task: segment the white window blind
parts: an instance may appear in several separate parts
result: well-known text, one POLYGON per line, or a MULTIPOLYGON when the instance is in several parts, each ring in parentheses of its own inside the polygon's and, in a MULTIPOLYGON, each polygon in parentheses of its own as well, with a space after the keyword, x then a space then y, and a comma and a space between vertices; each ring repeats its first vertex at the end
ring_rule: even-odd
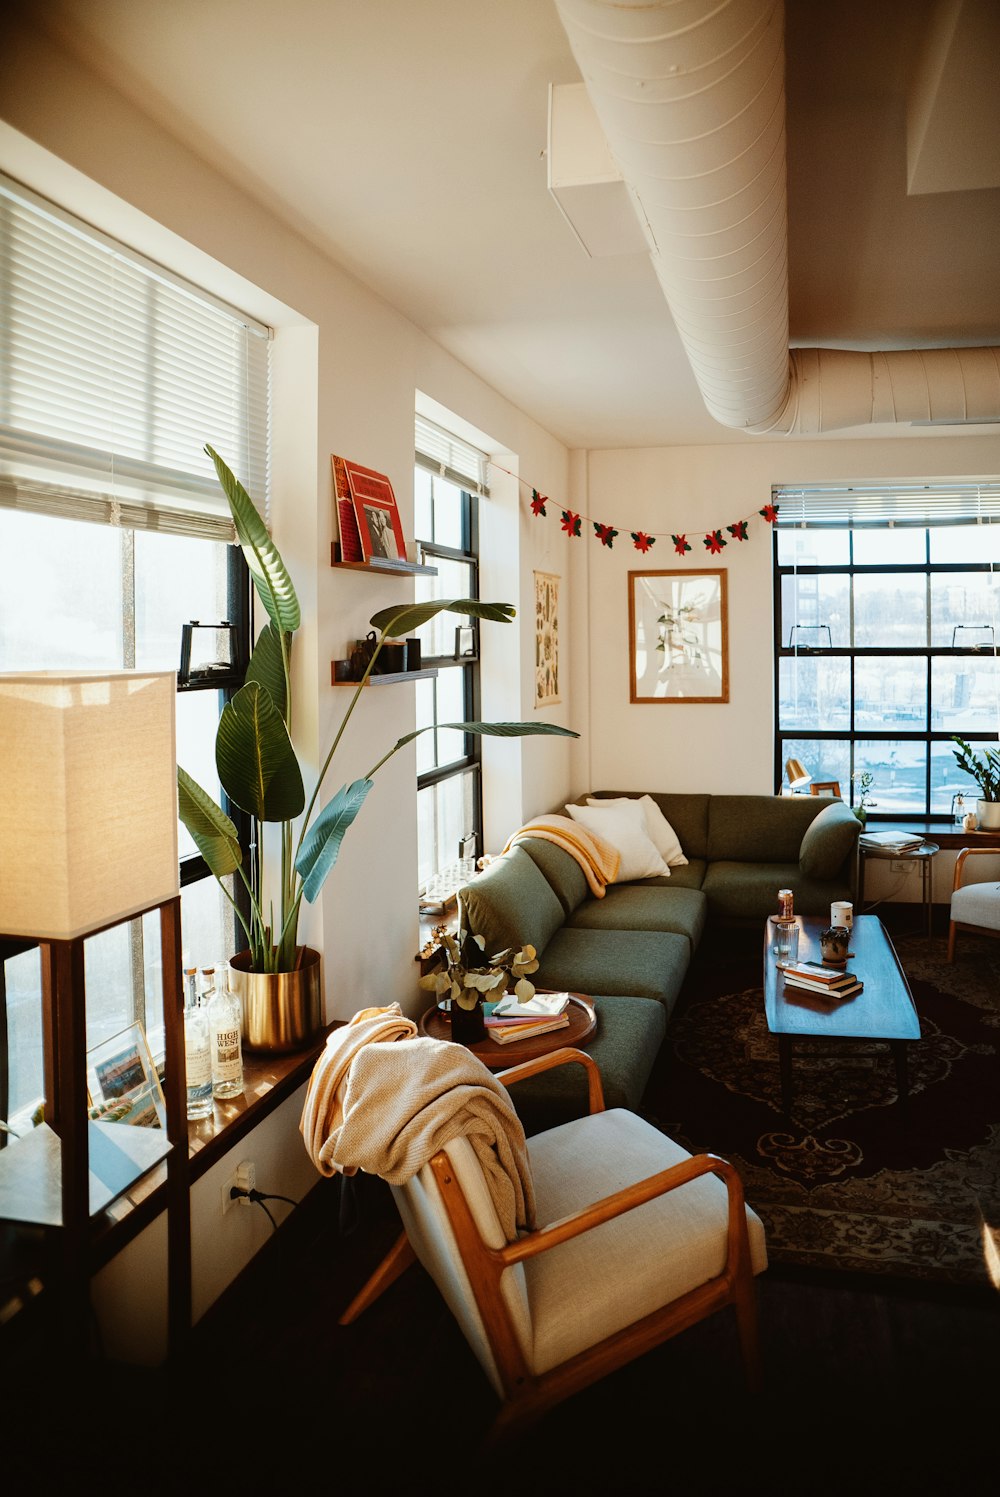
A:
POLYGON ((415 461, 417 465, 449 480, 467 491, 485 498, 489 497, 487 479, 488 459, 485 453, 417 413, 415 417, 415 461))
POLYGON ((232 540, 230 513, 205 445, 215 448, 266 512, 269 481, 269 329, 86 225, 11 180, 0 176, 0 499, 0 504, 60 516, 232 540))
POLYGON ((779 506, 778 526, 898 525, 903 526, 949 525, 1000 522, 1000 482, 974 482, 935 483, 783 486, 773 488, 773 502, 779 506))

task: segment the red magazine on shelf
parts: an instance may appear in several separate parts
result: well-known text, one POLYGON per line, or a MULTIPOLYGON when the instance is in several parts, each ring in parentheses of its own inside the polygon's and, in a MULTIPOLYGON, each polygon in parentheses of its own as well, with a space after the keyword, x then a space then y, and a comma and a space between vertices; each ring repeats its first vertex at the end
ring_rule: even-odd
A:
POLYGON ((407 563, 406 545, 393 489, 387 476, 336 455, 331 456, 337 498, 341 540, 341 560, 346 561, 368 561, 375 559, 398 563, 407 563))

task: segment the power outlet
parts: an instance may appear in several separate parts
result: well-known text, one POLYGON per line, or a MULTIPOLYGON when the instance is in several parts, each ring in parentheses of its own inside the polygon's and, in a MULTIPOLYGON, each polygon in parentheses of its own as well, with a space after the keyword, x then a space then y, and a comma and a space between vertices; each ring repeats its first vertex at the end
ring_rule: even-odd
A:
POLYGON ((233 1198, 232 1193, 233 1188, 248 1192, 255 1189, 255 1164, 251 1161, 242 1161, 237 1167, 236 1171, 231 1175, 222 1188, 222 1213, 226 1214, 234 1204, 248 1206, 253 1204, 246 1195, 233 1198))
POLYGON ((892 860, 890 864, 890 870, 894 873, 907 873, 910 868, 909 862, 902 860, 892 860))

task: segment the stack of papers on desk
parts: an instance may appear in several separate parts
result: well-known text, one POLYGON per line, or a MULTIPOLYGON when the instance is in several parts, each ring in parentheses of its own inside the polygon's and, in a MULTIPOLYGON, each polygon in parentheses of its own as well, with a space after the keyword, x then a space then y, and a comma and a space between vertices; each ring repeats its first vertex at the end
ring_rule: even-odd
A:
POLYGON ((871 832, 863 832, 859 840, 862 847, 877 850, 901 853, 918 848, 923 844, 924 837, 920 834, 896 830, 887 829, 871 832))

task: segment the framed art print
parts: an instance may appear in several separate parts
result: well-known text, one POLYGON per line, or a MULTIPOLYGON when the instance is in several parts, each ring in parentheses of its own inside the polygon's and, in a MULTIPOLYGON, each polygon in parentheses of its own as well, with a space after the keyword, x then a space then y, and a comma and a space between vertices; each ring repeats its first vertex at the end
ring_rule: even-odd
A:
POLYGON ((728 703, 727 571, 721 570, 634 572, 628 573, 630 696, 631 703, 728 703))
POLYGON ((535 570, 535 707, 559 704, 559 651, 558 618, 559 576, 535 570))
POLYGON ((126 1122, 132 1125, 155 1128, 166 1128, 166 1109, 159 1078, 141 1024, 133 1024, 87 1052, 87 1080, 89 1096, 89 1114, 91 1118, 111 1122, 126 1122))

